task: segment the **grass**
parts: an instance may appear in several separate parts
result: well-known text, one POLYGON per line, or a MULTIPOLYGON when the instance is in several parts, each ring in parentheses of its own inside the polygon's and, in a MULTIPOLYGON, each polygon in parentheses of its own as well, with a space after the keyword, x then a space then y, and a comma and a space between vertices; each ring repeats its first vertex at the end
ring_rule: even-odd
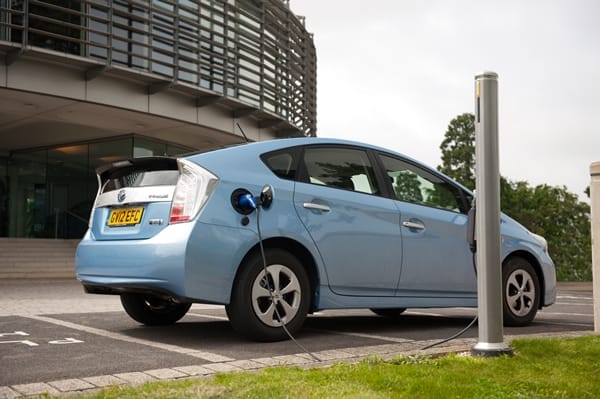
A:
POLYGON ((416 357, 400 357, 391 361, 368 358, 357 364, 340 363, 326 368, 311 368, 307 369, 278 367, 251 373, 218 374, 214 378, 192 379, 147 384, 137 387, 113 387, 98 392, 88 397, 93 399, 126 398, 247 398, 363 398, 368 399, 385 398, 600 398, 600 335, 569 339, 524 339, 512 341, 511 345, 515 352, 514 357, 480 358, 462 357, 455 355, 438 358, 416 357))

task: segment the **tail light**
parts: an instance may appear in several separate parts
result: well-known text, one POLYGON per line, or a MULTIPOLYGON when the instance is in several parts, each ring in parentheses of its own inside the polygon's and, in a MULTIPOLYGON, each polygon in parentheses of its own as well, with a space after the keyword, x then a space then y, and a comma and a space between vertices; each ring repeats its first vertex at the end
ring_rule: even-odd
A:
POLYGON ((171 207, 169 224, 187 222, 195 218, 214 190, 218 182, 218 178, 203 168, 198 165, 186 160, 177 160, 180 174, 177 182, 171 207))

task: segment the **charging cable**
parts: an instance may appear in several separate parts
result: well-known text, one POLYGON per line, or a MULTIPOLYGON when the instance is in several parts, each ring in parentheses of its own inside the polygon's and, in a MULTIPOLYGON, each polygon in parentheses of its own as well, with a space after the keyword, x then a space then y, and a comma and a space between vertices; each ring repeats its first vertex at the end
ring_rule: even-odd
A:
MULTIPOLYGON (((469 244, 472 255, 472 263, 475 275, 477 278, 476 246, 475 235, 475 213, 476 211, 474 201, 472 206, 468 213, 467 230, 467 240, 469 244)), ((476 323, 478 319, 478 315, 476 315, 472 321, 462 330, 452 336, 428 345, 420 349, 425 350, 437 346, 455 339, 463 335, 467 331, 476 323)))
MULTIPOLYGON (((256 216, 257 232, 262 263, 264 276, 276 317, 289 339, 295 343, 295 345, 317 362, 323 361, 298 342, 287 328, 281 317, 276 299, 274 293, 274 288, 271 283, 269 276, 260 223, 260 215, 263 204, 263 197, 265 197, 264 206, 268 207, 272 199, 272 193, 264 189, 258 201, 251 193, 244 189, 237 189, 232 195, 232 203, 235 209, 239 212, 246 215, 256 210, 256 216)), ((476 246, 474 240, 474 224, 472 225, 475 213, 474 208, 469 212, 468 233, 468 238, 472 255, 472 263, 475 274, 477 277, 476 256, 476 246)), ((457 333, 447 338, 422 347, 421 350, 426 350, 453 340, 461 336, 473 326, 478 320, 477 314, 472 321, 463 329, 457 333)))
POLYGON ((249 213, 248 210, 252 210, 256 211, 256 221, 258 238, 260 251, 262 262, 264 277, 274 310, 278 321, 288 337, 299 348, 317 362, 323 361, 296 340, 282 320, 279 310, 279 306, 274 294, 274 288, 271 283, 269 276, 260 223, 261 209, 264 206, 268 207, 272 199, 272 191, 264 188, 258 201, 253 197, 251 193, 247 192, 238 191, 237 200, 238 211, 242 210, 245 213, 249 213))
POLYGON ((256 212, 257 230, 261 255, 263 266, 263 270, 267 286, 275 312, 275 314, 281 326, 289 338, 304 352, 317 362, 321 362, 322 360, 298 342, 287 328, 279 312, 278 305, 276 302, 274 294, 274 289, 271 284, 271 281, 268 277, 267 264, 260 225, 260 207, 256 207, 256 212))

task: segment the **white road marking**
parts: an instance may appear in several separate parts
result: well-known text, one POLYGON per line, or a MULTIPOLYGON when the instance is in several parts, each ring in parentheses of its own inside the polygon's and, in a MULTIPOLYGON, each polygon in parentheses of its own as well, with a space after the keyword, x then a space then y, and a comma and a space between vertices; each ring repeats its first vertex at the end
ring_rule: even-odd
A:
POLYGON ((310 328, 310 330, 322 333, 326 333, 354 337, 365 338, 378 340, 397 343, 406 343, 415 342, 415 340, 410 339, 390 337, 372 334, 361 333, 347 332, 332 330, 326 330, 320 329, 310 328))
POLYGON ((590 296, 580 296, 562 295, 557 295, 557 299, 572 299, 583 300, 587 300, 591 301, 593 298, 590 296))
POLYGON ((446 313, 446 315, 438 313, 423 312, 415 311, 408 311, 404 314, 409 315, 415 315, 430 316, 441 317, 448 316, 446 313))
POLYGON ((593 324, 575 323, 574 323, 552 322, 539 320, 534 320, 534 323, 537 324, 556 325, 572 326, 583 327, 593 327, 593 324))
POLYGON ((224 321, 228 321, 230 320, 226 317, 222 316, 218 316, 210 315, 200 314, 189 312, 185 315, 187 316, 191 316, 205 318, 219 320, 224 321))
POLYGON ((73 323, 49 317, 36 315, 28 315, 24 317, 73 329, 108 338, 141 345, 148 346, 167 351, 194 357, 213 362, 233 361, 234 359, 213 353, 200 351, 175 345, 160 343, 132 337, 122 334, 73 323))
POLYGON ((591 314, 574 313, 560 312, 555 312, 544 311, 540 312, 540 315, 549 316, 549 315, 556 316, 571 316, 588 317, 592 317, 595 315, 591 314))
POLYGON ((40 346, 36 343, 28 340, 13 340, 11 341, 0 341, 0 344, 11 344, 15 343, 19 344, 23 344, 27 346, 40 346))

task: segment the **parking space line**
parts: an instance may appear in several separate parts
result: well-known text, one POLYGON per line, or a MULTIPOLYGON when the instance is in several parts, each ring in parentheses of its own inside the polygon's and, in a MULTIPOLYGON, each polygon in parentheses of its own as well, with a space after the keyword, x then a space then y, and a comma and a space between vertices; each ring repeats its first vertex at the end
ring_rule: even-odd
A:
POLYGON ((594 298, 591 296, 582 296, 564 295, 559 295, 561 294, 557 295, 557 299, 567 299, 584 300, 588 300, 590 301, 594 298))
POLYGON ((221 316, 210 315, 194 313, 193 312, 189 312, 185 315, 188 316, 200 317, 203 318, 212 319, 224 321, 229 321, 229 319, 227 317, 221 316))
POLYGON ((434 313, 426 312, 414 311, 410 310, 405 313, 407 315, 414 315, 429 316, 442 317, 449 316, 439 313, 434 313))
POLYGON ((580 323, 557 322, 544 321, 540 320, 539 320, 538 320, 533 321, 537 324, 556 325, 568 326, 587 327, 592 327, 593 329, 593 323, 588 324, 580 323))
POLYGON ((575 313, 559 312, 555 312, 543 311, 539 313, 541 314, 539 315, 552 316, 568 316, 585 317, 589 317, 593 318, 594 316, 593 314, 575 313))
POLYGON ((143 345, 167 351, 185 355, 205 360, 211 362, 217 362, 234 361, 235 359, 209 352, 199 351, 194 349, 168 344, 155 342, 143 339, 131 337, 123 334, 95 328, 53 318, 45 316, 33 315, 22 316, 24 317, 56 325, 116 340, 143 345))
POLYGON ((327 330, 312 328, 305 328, 316 332, 325 333, 354 337, 371 339, 389 342, 400 343, 406 343, 415 342, 415 340, 403 338, 398 338, 378 335, 372 334, 360 333, 339 331, 333 330, 327 330))

